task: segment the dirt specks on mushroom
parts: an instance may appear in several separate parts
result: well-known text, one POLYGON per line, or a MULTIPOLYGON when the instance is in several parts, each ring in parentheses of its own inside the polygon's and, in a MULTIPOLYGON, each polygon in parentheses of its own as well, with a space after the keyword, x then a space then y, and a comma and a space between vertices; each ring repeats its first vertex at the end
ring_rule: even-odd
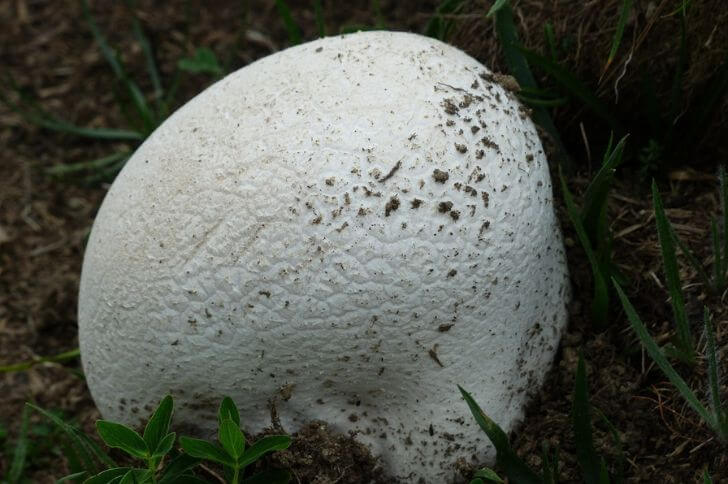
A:
POLYGON ((398 209, 400 205, 400 201, 399 200, 396 196, 392 196, 385 206, 385 216, 390 216, 390 214, 398 209))
POLYGON ((439 169, 435 169, 433 172, 433 178, 436 182, 445 184, 444 183, 449 179, 449 173, 445 171, 443 171, 439 169))

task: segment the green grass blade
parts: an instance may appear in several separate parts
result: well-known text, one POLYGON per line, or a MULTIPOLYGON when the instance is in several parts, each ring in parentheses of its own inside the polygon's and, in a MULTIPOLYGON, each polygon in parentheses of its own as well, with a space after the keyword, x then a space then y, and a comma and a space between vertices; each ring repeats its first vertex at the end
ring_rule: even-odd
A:
POLYGON ((624 471, 626 459, 622 440, 617 429, 606 416, 603 412, 596 408, 594 408, 599 417, 609 430, 615 447, 617 451, 618 461, 616 473, 614 480, 615 482, 620 483, 624 481, 624 471))
POLYGON ((314 8, 317 30, 319 37, 322 38, 326 36, 325 19, 324 21, 323 9, 321 0, 314 0, 314 8))
POLYGON ((13 453, 12 461, 7 475, 8 483, 15 484, 19 482, 26 464, 26 459, 30 444, 28 437, 29 415, 29 408, 24 406, 21 416, 21 424, 19 433, 13 453))
POLYGON ((40 413, 56 425, 61 430, 62 430, 69 441, 69 445, 76 454, 83 469, 89 473, 94 475, 102 470, 101 466, 108 468, 116 466, 115 462, 103 451, 99 445, 76 428, 68 424, 55 415, 31 403, 26 403, 27 406, 40 413))
POLYGON ((728 423, 726 414, 727 409, 723 407, 720 394, 720 378, 715 336, 715 330, 712 323, 712 317, 707 307, 704 307, 704 322, 707 344, 706 349, 707 355, 709 392, 711 409, 717 422, 719 438, 724 442, 728 441, 728 423))
POLYGON ((522 102, 530 107, 544 108, 548 108, 562 106, 567 104, 570 98, 563 97, 548 99, 540 99, 527 96, 519 93, 518 97, 522 102))
POLYGON ((48 357, 42 357, 31 361, 15 364, 4 366, 0 366, 0 373, 6 373, 11 372, 24 371, 38 364, 49 362, 61 363, 67 361, 77 358, 80 354, 79 349, 78 348, 48 357))
POLYGON ((692 251, 687 246, 680 238, 675 231, 671 224, 669 224, 670 231, 673 239, 689 263, 697 273, 706 289, 707 290, 714 290, 714 287, 708 273, 692 251))
POLYGON ((723 237, 723 253, 722 253, 724 265, 723 272, 724 277, 728 277, 728 182, 726 179, 726 171, 724 166, 720 164, 718 173, 719 185, 719 199, 721 204, 723 237))
POLYGON ((457 12, 464 3, 464 0, 444 0, 436 9, 434 13, 426 25, 424 30, 424 34, 430 37, 445 41, 448 36, 453 27, 453 21, 444 17, 447 15, 451 15, 457 12))
POLYGON ((713 482, 712 478, 709 473, 707 469, 706 469, 703 474, 703 484, 713 484, 713 482))
POLYGON ((129 152, 119 152, 93 160, 84 162, 68 164, 62 164, 56 165, 45 170, 47 174, 55 176, 64 176, 76 174, 83 171, 90 170, 101 170, 113 165, 120 161, 124 162, 129 158, 130 154, 129 152))
POLYGON ((153 50, 151 44, 142 27, 138 17, 133 11, 134 4, 133 0, 126 0, 127 6, 132 13, 131 17, 133 32, 143 51, 145 58, 146 67, 153 87, 155 101, 159 104, 163 98, 164 94, 162 85, 153 50))
POLYGON ((469 393, 458 385, 460 391, 477 423, 486 434, 495 447, 497 454, 496 459, 497 463, 505 473, 509 479, 520 484, 540 484, 541 480, 539 476, 527 466, 525 462, 520 459, 511 447, 506 434, 499 426, 484 413, 469 393))
POLYGON ((632 0, 623 0, 617 25, 606 64, 603 69, 603 73, 607 71, 615 58, 623 37, 626 23, 627 20, 632 7, 632 0))
POLYGON ((82 0, 82 13, 85 20, 89 27, 96 42, 101 50, 102 54, 112 69, 115 75, 119 80, 123 80, 125 77, 122 67, 114 51, 109 45, 90 12, 88 0, 82 0))
POLYGON ((290 9, 285 1, 286 0, 275 0, 278 11, 286 29, 291 45, 296 45, 301 43, 301 32, 299 27, 295 22, 292 17, 290 9))
POLYGON ((599 484, 599 480, 600 471, 599 460, 594 447, 592 433, 592 428, 586 371, 583 356, 580 354, 576 373, 574 393, 572 408, 572 421, 576 448, 577 460, 582 470, 584 481, 588 484, 599 484))
MULTIPOLYGON (((21 96, 27 103, 31 104, 32 110, 28 110, 24 109, 19 105, 10 101, 0 90, 0 103, 19 115, 29 122, 50 130, 62 133, 75 135, 97 139, 120 140, 144 140, 143 134, 134 131, 99 128, 91 128, 81 127, 55 117, 43 110, 34 103, 21 94, 21 96)), ((11 83, 13 89, 20 91, 18 87, 11 83)))
POLYGON ((594 281, 594 294, 591 309, 592 315, 598 325, 603 326, 606 322, 609 300, 609 289, 607 283, 607 275, 603 273, 603 268, 593 249, 589 238, 583 225, 581 215, 574 202, 563 174, 560 169, 559 173, 561 181, 563 195, 569 217, 590 263, 592 274, 594 281))
POLYGON ((557 484, 559 477, 559 451, 558 447, 554 447, 553 454, 550 453, 548 444, 544 441, 542 445, 542 480, 543 484, 557 484))
POLYGON ((494 15, 504 7, 508 1, 509 0, 496 0, 489 10, 486 16, 488 17, 492 17, 494 15))
POLYGON ((128 130, 111 129, 101 128, 89 128, 77 126, 62 120, 55 118, 50 118, 46 119, 38 119, 35 123, 47 129, 63 133, 76 135, 95 139, 140 141, 144 139, 144 135, 136 131, 128 130))
MULTIPOLYGON (((494 13, 495 21, 495 29, 502 47, 504 58, 510 74, 514 76, 522 89, 536 89, 538 86, 527 61, 522 54, 512 11, 509 3, 505 0, 494 13)), ((545 130, 552 140, 559 154, 561 163, 568 168, 572 165, 557 129, 547 110, 542 107, 534 107, 532 114, 533 120, 545 130)))
POLYGON ((720 288, 724 287, 724 273, 723 269, 724 263, 722 255, 721 239, 716 221, 713 219, 711 222, 711 239, 713 248, 714 260, 714 279, 716 288, 720 288))
POLYGON ((184 58, 178 60, 177 64, 178 70, 194 73, 207 73, 219 77, 224 73, 223 69, 220 65, 215 53, 210 49, 206 47, 198 47, 193 56, 184 58))
POLYGON ((599 170, 590 183, 586 191, 583 207, 581 211, 581 218, 588 235, 592 241, 597 240, 597 223, 600 219, 600 214, 605 213, 605 207, 613 179, 616 168, 623 162, 623 154, 627 136, 624 136, 617 144, 612 151, 606 151, 603 163, 599 170))
POLYGON ((663 261, 665 276, 677 329, 678 350, 686 356, 689 364, 695 364, 695 357, 691 332, 686 312, 679 274, 676 255, 670 224, 665 215, 663 205, 656 182, 652 181, 652 195, 658 234, 663 261))
POLYGON ((558 60, 558 52, 553 25, 549 22, 544 23, 544 33, 546 44, 549 48, 549 51, 552 61, 557 62, 558 60))
POLYGON ((688 404, 703 420, 708 426, 715 430, 717 427, 715 419, 701 403, 693 392, 675 370, 664 355, 637 314, 636 311, 618 283, 613 278, 612 282, 619 297, 628 319, 633 329, 647 352, 663 373, 676 388, 688 404))
POLYGON ((138 86, 126 75, 122 65, 113 49, 109 45, 107 41, 90 12, 87 0, 82 0, 82 13, 92 33, 95 40, 102 52, 103 56, 109 64, 118 80, 124 85, 130 98, 143 122, 146 134, 149 134, 156 126, 155 118, 138 86))
POLYGON ((556 63, 545 57, 537 53, 522 47, 518 48, 527 62, 537 66, 545 72, 554 80, 560 84, 570 93, 579 99, 597 115, 609 124, 614 131, 623 132, 624 130, 619 120, 614 116, 603 102, 584 84, 571 73, 556 63))

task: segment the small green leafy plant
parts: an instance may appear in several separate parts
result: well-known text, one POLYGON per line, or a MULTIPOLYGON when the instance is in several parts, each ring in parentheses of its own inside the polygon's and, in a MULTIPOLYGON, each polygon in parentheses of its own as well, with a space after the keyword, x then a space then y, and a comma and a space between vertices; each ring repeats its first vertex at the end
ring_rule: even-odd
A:
MULTIPOLYGON (((211 461, 223 465, 228 474, 232 476, 229 481, 233 484, 237 484, 245 468, 256 461, 263 455, 269 452, 286 449, 291 443, 290 437, 283 435, 275 435, 263 437, 250 447, 246 448, 245 437, 240 427, 240 418, 238 410, 233 401, 229 397, 225 397, 220 405, 218 415, 218 438, 220 446, 204 440, 187 437, 181 437, 180 443, 184 451, 192 457, 211 461)), ((245 483, 261 482, 288 482, 288 477, 282 480, 281 476, 269 471, 241 481, 245 483)))
MULTIPOLYGON (((581 468, 584 482, 588 484, 602 484, 619 483, 623 481, 624 456, 622 452, 621 441, 617 432, 602 413, 600 416, 610 430, 620 456, 615 473, 609 473, 605 459, 598 456, 594 447, 592 433, 592 422, 585 363, 580 355, 577 368, 572 408, 572 423, 577 453, 577 460, 581 468)), ((510 482, 517 484, 556 484, 559 480, 559 466, 558 449, 551 450, 545 443, 543 448, 541 473, 533 470, 516 453, 511 446, 505 432, 489 417, 485 414, 469 393, 462 388, 458 387, 477 423, 486 434, 496 449, 496 465, 508 478, 510 482)), ((493 469, 484 468, 476 472, 469 484, 483 484, 487 482, 504 482, 493 469)))
POLYGON ((219 412, 219 434, 222 447, 197 439, 183 437, 179 440, 185 452, 179 452, 175 447, 177 433, 169 431, 174 408, 172 396, 165 396, 150 418, 141 435, 125 425, 105 420, 96 421, 97 432, 106 445, 120 450, 132 458, 140 460, 145 464, 141 467, 119 466, 99 445, 75 427, 65 422, 58 416, 32 404, 27 404, 7 483, 14 484, 20 481, 28 448, 27 427, 27 410, 36 410, 58 427, 64 436, 62 447, 72 473, 57 482, 81 482, 85 484, 203 484, 207 481, 195 475, 194 470, 204 458, 223 465, 228 475, 228 482, 235 484, 287 483, 290 477, 287 471, 265 471, 241 481, 243 470, 266 453, 287 448, 291 442, 290 437, 285 435, 266 436, 245 450, 245 438, 240 428, 240 417, 236 406, 228 396, 223 399, 219 412))

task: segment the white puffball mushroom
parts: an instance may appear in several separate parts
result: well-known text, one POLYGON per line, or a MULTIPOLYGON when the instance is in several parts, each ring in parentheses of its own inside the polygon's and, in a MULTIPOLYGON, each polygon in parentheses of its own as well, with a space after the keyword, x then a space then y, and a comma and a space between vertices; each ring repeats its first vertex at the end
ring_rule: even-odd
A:
POLYGON ((164 394, 172 393, 176 404, 175 423, 211 436, 216 428, 215 410, 223 394, 235 399, 248 431, 260 431, 270 420, 268 402, 275 397, 282 426, 291 433, 310 421, 323 419, 342 432, 353 431, 396 477, 438 483, 456 479, 455 462, 460 456, 470 462, 492 459, 495 451, 470 414, 455 384, 468 389, 486 412, 508 432, 521 419, 528 396, 538 389, 551 363, 567 318, 568 281, 563 245, 553 207, 552 188, 544 150, 528 113, 483 65, 456 48, 420 35, 377 31, 322 39, 281 51, 232 73, 187 103, 158 128, 133 155, 108 192, 92 229, 84 261, 79 301, 79 337, 87 383, 103 417, 137 426, 164 394))

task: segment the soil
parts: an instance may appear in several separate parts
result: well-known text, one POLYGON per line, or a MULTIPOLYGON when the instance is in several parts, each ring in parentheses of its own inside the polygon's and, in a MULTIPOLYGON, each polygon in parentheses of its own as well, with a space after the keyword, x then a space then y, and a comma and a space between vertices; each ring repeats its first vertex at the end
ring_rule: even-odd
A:
MULTIPOLYGON (((592 285, 590 267, 561 205, 557 206, 565 235, 573 289, 572 317, 552 370, 511 441, 519 454, 538 467, 543 443, 559 447, 563 483, 580 481, 570 421, 571 397, 579 352, 587 361, 591 401, 617 430, 625 455, 624 474, 628 482, 696 483, 707 468, 716 482, 728 482, 728 453, 643 352, 616 302, 611 305, 607 325, 599 328, 590 316, 592 285)), ((76 347, 76 299, 85 239, 108 184, 88 185, 50 178, 43 170, 55 165, 98 158, 126 146, 48 132, 0 106, 0 144, 4 158, 0 166, 0 365, 56 354, 76 347)), ((83 126, 126 127, 113 93, 114 79, 83 21, 78 1, 35 2, 15 0, 0 3, 0 66, 45 109, 83 126)), ((178 59, 193 52, 197 46, 210 46, 230 71, 287 45, 287 34, 272 2, 139 1, 138 12, 155 46, 163 77, 168 81, 178 59)), ((620 171, 608 211, 615 235, 615 260, 628 283, 628 295, 658 341, 664 344, 674 332, 647 183, 639 177, 640 167, 632 163, 620 171)), ((715 161, 728 158, 728 111, 725 98, 690 158, 661 171, 660 183, 667 212, 678 233, 703 261, 710 261, 710 218, 720 210, 715 181, 715 161)), ((524 0, 516 3, 515 14, 527 46, 543 48, 543 24, 549 20, 558 39, 571 39, 562 60, 590 86, 598 86, 613 32, 621 1, 585 2, 524 0)), ((644 69, 651 72, 661 100, 669 94, 677 49, 676 17, 660 2, 635 2, 636 13, 628 20, 624 44, 636 47, 625 71, 625 47, 605 76, 610 83, 600 85, 605 97, 614 96, 613 81, 621 72, 619 116, 638 127, 640 111, 637 106, 644 69), (648 9, 664 8, 662 16, 649 24, 648 9)), ((81 376, 77 360, 64 364, 44 363, 24 372, 0 374, 0 424, 9 429, 12 443, 25 401, 58 411, 92 435, 94 421, 99 417, 81 376)), ((336 435, 323 423, 312 423, 296 434, 292 449, 268 457, 263 464, 290 469, 297 483, 392 482, 354 437, 336 435)), ((689 67, 683 81, 685 111, 726 55, 728 10, 722 0, 695 0, 687 31, 689 67)), ((450 41, 497 71, 505 71, 491 22, 482 16, 492 2, 471 0, 456 17, 450 41)), ((571 188, 579 198, 593 173, 582 137, 604 132, 604 126, 573 103, 556 111, 555 121, 579 169, 568 177, 571 188)), ((134 78, 146 80, 142 51, 134 39, 124 2, 93 2, 93 12, 134 78)), ((708 296, 694 271, 681 260, 680 269, 694 335, 700 335, 703 304, 713 312, 719 348, 725 353, 728 337, 727 295, 708 296)), ((439 1, 380 1, 382 22, 390 29, 422 31, 439 1)), ((341 26, 372 25, 376 20, 369 1, 323 2, 328 30, 335 33, 341 26)), ((53 482, 68 471, 59 452, 36 445, 26 473, 30 482, 53 482)), ((619 459, 608 424, 595 416, 595 444, 614 473, 619 459)), ((307 1, 289 1, 294 17, 302 25, 304 40, 316 37, 315 17, 307 1)), ((212 81, 208 75, 190 76, 182 82, 178 97, 180 105, 212 81)), ((704 360, 694 369, 678 368, 703 398, 706 379, 704 360)), ((9 469, 8 455, 0 447, 0 476, 9 469)), ((460 464, 464 482, 473 469, 460 464)), ((706 338, 697 336, 701 355, 706 338)), ((649 138, 638 130, 633 139, 649 138)))

